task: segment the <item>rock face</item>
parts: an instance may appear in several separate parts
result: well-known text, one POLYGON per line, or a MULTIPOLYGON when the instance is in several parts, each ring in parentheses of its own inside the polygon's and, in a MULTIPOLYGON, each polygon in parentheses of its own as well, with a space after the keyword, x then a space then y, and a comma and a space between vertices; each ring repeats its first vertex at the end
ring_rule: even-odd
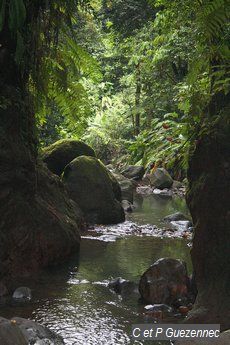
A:
POLYGON ((35 322, 21 318, 15 317, 11 319, 13 320, 8 320, 0 317, 0 344, 5 345, 21 345, 36 344, 43 345, 47 344, 54 345, 64 345, 63 338, 51 331, 47 328, 38 324, 35 322))
POLYGON ((167 258, 163 258, 156 261, 142 276, 140 280, 139 286, 139 290, 142 297, 146 302, 153 304, 167 304, 171 305, 176 300, 181 297, 188 295, 188 288, 189 280, 185 263, 180 260, 167 258))
POLYGON ((82 225, 81 213, 78 207, 69 197, 61 181, 58 176, 54 175, 41 163, 37 169, 37 189, 33 197, 27 195, 22 193, 16 194, 10 192, 2 209, 0 229, 0 281, 5 279, 13 281, 12 277, 26 275, 48 265, 60 263, 72 253, 79 251, 80 239, 79 230, 82 225))
POLYGON ((134 189, 135 189, 133 184, 129 179, 125 177, 121 174, 115 173, 113 173, 113 175, 116 179, 118 182, 120 186, 121 192, 121 199, 123 200, 127 200, 131 203, 133 203, 133 199, 134 189))
POLYGON ((229 186, 230 176, 230 129, 229 118, 230 104, 219 118, 219 123, 216 124, 214 132, 207 134, 200 138, 190 158, 188 173, 189 187, 187 197, 187 201, 193 220, 194 228, 194 236, 192 252, 192 258, 198 292, 198 295, 193 309, 189 315, 189 321, 198 323, 204 320, 208 323, 214 323, 221 324, 221 329, 225 330, 230 328, 230 296, 229 292, 230 272, 230 214, 229 210, 230 190, 229 186))
POLYGON ((160 189, 169 188, 173 185, 173 180, 168 172, 163 168, 157 168, 155 171, 150 174, 149 175, 150 184, 156 188, 160 189))
POLYGON ((122 175, 130 179, 137 180, 141 180, 144 175, 145 171, 143 166, 140 166, 130 165, 122 171, 122 175))
POLYGON ((88 221, 92 223, 107 224, 118 223, 124 221, 125 217, 123 209, 120 203, 116 198, 116 193, 114 193, 114 182, 111 177, 106 168, 99 160, 93 157, 82 156, 75 159, 69 164, 65 168, 63 176, 63 180, 68 190, 71 197, 80 207, 83 211, 84 215, 88 221))
POLYGON ((60 176, 64 170, 65 166, 71 162, 74 159, 82 155, 91 156, 95 157, 95 153, 93 149, 84 143, 80 141, 71 139, 64 139, 60 140, 45 148, 42 153, 42 160, 46 163, 49 170, 55 174, 60 176))

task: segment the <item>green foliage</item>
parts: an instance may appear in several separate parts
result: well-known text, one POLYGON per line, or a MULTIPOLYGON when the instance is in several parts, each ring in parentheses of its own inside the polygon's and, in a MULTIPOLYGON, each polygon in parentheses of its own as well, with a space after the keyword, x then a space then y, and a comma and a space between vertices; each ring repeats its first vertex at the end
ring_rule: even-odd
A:
POLYGON ((26 9, 23 0, 10 0, 9 5, 9 27, 12 32, 16 32, 17 30, 21 29, 25 21, 26 17, 26 9))
POLYGON ((200 130, 209 130, 211 122, 216 120, 209 117, 209 105, 220 94, 228 95, 230 79, 229 72, 229 50, 230 28, 228 21, 230 5, 228 0, 185 0, 173 1, 169 0, 147 1, 127 0, 111 1, 107 0, 81 1, 37 1, 39 22, 29 23, 27 0, 10 0, 8 8, 6 0, 0 0, 0 31, 8 25, 10 31, 15 38, 15 60, 22 73, 30 75, 30 89, 35 101, 37 121, 40 133, 41 145, 49 143, 56 139, 68 137, 84 138, 97 152, 100 158, 108 161, 112 159, 136 163, 141 162, 146 166, 151 162, 161 161, 167 165, 179 160, 185 169, 189 146, 197 139, 200 130), (28 33, 32 30, 35 43, 33 52, 28 52, 28 33))
POLYGON ((180 116, 176 113, 169 113, 164 115, 163 119, 156 118, 151 121, 151 130, 147 129, 142 131, 142 132, 131 145, 128 146, 132 156, 133 163, 143 164, 146 168, 151 163, 162 162, 160 163, 170 167, 170 164, 176 160, 181 162, 184 169, 187 163, 185 157, 187 157, 189 144, 188 140, 188 127, 186 121, 181 121, 180 116))

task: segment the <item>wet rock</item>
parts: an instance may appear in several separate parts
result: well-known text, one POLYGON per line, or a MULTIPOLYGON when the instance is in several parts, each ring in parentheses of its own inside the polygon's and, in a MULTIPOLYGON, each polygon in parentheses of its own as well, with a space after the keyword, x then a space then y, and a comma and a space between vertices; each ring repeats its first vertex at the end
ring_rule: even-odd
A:
POLYGON ((121 172, 124 176, 130 179, 137 180, 141 180, 144 175, 145 171, 143 166, 140 166, 130 165, 121 172))
POLYGON ((99 160, 94 157, 84 156, 80 156, 67 165, 64 171, 63 180, 71 197, 81 208, 87 221, 91 223, 105 224, 109 224, 123 222, 125 219, 124 211, 120 203, 116 198, 113 186, 114 181, 104 165, 99 160))
POLYGON ((32 296, 31 289, 30 289, 27 287, 20 287, 18 288, 14 291, 12 298, 13 297, 15 299, 27 300, 31 300, 32 296))
POLYGON ((58 141, 47 147, 43 150, 41 155, 42 159, 46 164, 49 170, 55 174, 60 176, 64 170, 65 166, 70 163, 74 159, 83 155, 95 157, 95 153, 93 149, 89 146, 83 142, 77 140, 71 139, 64 139, 58 141))
POLYGON ((183 187, 183 183, 179 181, 173 180, 173 184, 172 187, 173 189, 182 188, 183 187))
POLYGON ((174 229, 181 232, 189 231, 189 229, 191 226, 191 222, 186 220, 182 221, 174 221, 170 222, 173 229, 174 229))
POLYGON ((156 304, 167 304, 172 305, 173 301, 177 299, 188 295, 188 283, 189 279, 187 273, 186 264, 182 261, 177 259, 163 258, 156 261, 142 276, 140 280, 139 286, 139 290, 141 295, 143 299, 149 303, 156 304))
POLYGON ((120 277, 116 278, 108 283, 108 287, 113 290, 118 294, 123 295, 121 296, 126 297, 133 293, 138 292, 137 288, 137 284, 128 280, 126 280, 120 277))
POLYGON ((12 282, 15 277, 29 274, 49 265, 54 265, 63 261, 73 253, 78 253, 80 242, 80 235, 79 231, 82 226, 82 215, 80 209, 70 198, 63 184, 58 176, 51 173, 48 169, 42 162, 38 162, 36 173, 36 191, 34 190, 32 199, 21 192, 10 199, 10 203, 5 205, 4 211, 1 215, 0 236, 0 279, 8 280, 12 282))
POLYGON ((157 168, 156 170, 152 172, 149 176, 150 184, 156 188, 161 189, 167 188, 171 188, 173 183, 173 180, 168 172, 163 168, 157 168))
POLYGON ((133 212, 134 207, 131 202, 130 202, 127 200, 122 200, 122 206, 125 212, 133 212))
POLYGON ((137 189, 137 193, 143 195, 150 195, 154 192, 153 191, 152 187, 148 186, 138 186, 137 189))
POLYGON ((28 320, 21 318, 15 317, 10 320, 5 319, 0 317, 0 345, 26 345, 30 344, 43 345, 64 345, 63 338, 51 331, 47 328, 36 323, 36 322, 28 320))
POLYGON ((173 308, 165 304, 154 304, 152 305, 147 305, 143 308, 148 312, 157 311, 161 311, 165 314, 171 314, 173 312, 173 308))
POLYGON ((11 322, 11 321, 4 318, 0 317, 0 344, 5 345, 28 345, 28 343, 21 330, 14 322, 11 322))
POLYGON ((186 306, 181 306, 177 309, 179 309, 180 314, 186 316, 188 314, 189 310, 190 309, 186 306))
POLYGON ((123 200, 127 200, 131 203, 133 203, 133 197, 135 188, 133 184, 129 179, 125 177, 121 174, 117 173, 113 173, 114 178, 115 177, 119 184, 121 191, 121 199, 123 200))
POLYGON ((52 331, 45 327, 33 321, 17 317, 15 317, 11 320, 15 321, 16 324, 19 328, 27 341, 26 344, 47 345, 64 345, 64 342, 61 336, 57 335, 52 331))
POLYGON ((161 190, 161 189, 156 188, 153 190, 153 194, 156 195, 160 196, 161 197, 171 198, 173 194, 171 190, 165 188, 161 190))
POLYGON ((188 298, 187 299, 187 295, 186 297, 181 297, 177 299, 174 302, 173 300, 172 306, 177 309, 181 307, 182 306, 188 306, 189 302, 190 302, 188 298))
POLYGON ((189 220, 189 218, 182 213, 180 212, 176 212, 176 213, 168 215, 169 216, 164 217, 164 221, 170 222, 173 221, 180 221, 189 220))

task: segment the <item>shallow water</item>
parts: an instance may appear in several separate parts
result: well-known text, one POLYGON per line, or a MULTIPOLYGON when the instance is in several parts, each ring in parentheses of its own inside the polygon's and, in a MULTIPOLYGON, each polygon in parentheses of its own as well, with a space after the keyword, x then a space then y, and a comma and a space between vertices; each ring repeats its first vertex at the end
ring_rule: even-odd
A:
MULTIPOLYGON (((0 315, 9 318, 16 316, 30 318, 37 321, 62 335, 65 340, 65 344, 71 345, 76 344, 97 345, 142 344, 143 342, 133 341, 130 336, 132 324, 136 323, 153 322, 153 320, 147 320, 143 313, 143 306, 139 301, 138 295, 121 296, 108 289, 106 285, 109 280, 119 277, 137 282, 142 274, 153 262, 162 257, 181 258, 187 262, 188 270, 191 271, 189 248, 186 241, 182 239, 163 238, 159 237, 136 235, 131 232, 128 236, 118 237, 114 236, 113 241, 91 239, 92 231, 83 238, 79 257, 73 257, 69 263, 43 273, 31 281, 27 281, 26 285, 32 288, 33 300, 25 304, 9 302, 1 307, 0 315)), ((177 198, 160 200, 152 196, 145 198, 142 208, 128 216, 129 220, 124 227, 134 222, 138 224, 155 224, 159 227, 163 227, 162 218, 171 213, 178 211, 187 212, 184 200, 177 198)), ((111 232, 111 228, 103 227, 103 233, 106 231, 111 232)), ((112 227, 112 233, 116 234, 117 228, 112 227)), ((161 344, 153 341, 144 344, 161 344)))

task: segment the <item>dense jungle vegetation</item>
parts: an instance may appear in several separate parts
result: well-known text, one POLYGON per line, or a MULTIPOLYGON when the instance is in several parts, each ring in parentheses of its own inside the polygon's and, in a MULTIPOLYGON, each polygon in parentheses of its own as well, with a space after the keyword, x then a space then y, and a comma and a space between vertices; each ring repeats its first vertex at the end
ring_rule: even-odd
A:
POLYGON ((227 95, 229 88, 228 62, 229 58, 229 26, 226 21, 229 5, 228 1, 120 1, 92 1, 85 7, 72 14, 72 29, 63 28, 56 43, 52 42, 50 55, 44 59, 41 72, 45 88, 43 97, 38 96, 40 103, 37 112, 37 118, 41 147, 61 138, 71 137, 82 138, 95 148, 100 158, 107 162, 113 160, 121 164, 128 161, 134 164, 142 164, 146 167, 151 162, 161 162, 168 167, 187 168, 188 148, 195 143, 202 131, 211 131, 212 125, 218 120, 217 116, 211 117, 207 106, 217 94, 227 95))

